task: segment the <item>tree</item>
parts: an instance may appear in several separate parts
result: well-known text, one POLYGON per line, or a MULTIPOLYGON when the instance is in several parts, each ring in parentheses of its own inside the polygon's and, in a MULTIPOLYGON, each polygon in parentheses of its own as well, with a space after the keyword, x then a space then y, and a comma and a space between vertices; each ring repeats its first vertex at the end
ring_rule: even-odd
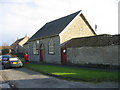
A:
POLYGON ((9 53, 9 49, 2 49, 2 54, 5 55, 3 54, 8 54, 9 53))
POLYGON ((8 48, 9 45, 7 43, 3 43, 2 45, 2 49, 4 49, 8 48))

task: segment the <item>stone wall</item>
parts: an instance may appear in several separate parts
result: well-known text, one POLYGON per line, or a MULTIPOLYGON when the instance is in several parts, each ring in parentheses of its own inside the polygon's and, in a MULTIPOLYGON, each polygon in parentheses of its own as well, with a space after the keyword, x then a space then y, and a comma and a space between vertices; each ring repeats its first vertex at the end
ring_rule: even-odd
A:
POLYGON ((60 46, 60 40, 59 36, 53 36, 55 37, 50 37, 36 40, 31 42, 28 42, 29 48, 28 55, 29 53, 30 59, 29 57, 30 61, 36 61, 40 62, 40 45, 43 44, 44 44, 44 48, 45 52, 44 51, 45 56, 44 54, 45 58, 44 56, 44 62, 47 63, 53 63, 60 64, 61 63, 61 59, 60 46), (52 55, 48 53, 48 47, 49 41, 52 39, 54 43, 54 46, 55 54, 52 55), (38 40, 39 42, 38 46, 37 44, 38 48, 39 54, 35 55, 33 53, 33 44, 37 42, 38 40))
POLYGON ((26 51, 24 47, 19 45, 18 44, 18 48, 16 48, 18 54, 19 53, 25 53, 26 51))
POLYGON ((100 64, 109 65, 107 64, 112 65, 116 65, 120 64, 118 62, 118 56, 120 56, 118 52, 118 45, 115 45, 113 46, 96 47, 88 47, 72 48, 68 48, 67 51, 67 57, 68 63, 77 64, 90 64, 88 63, 93 64, 100 64))
POLYGON ((67 41, 73 38, 82 37, 91 36, 95 36, 95 35, 89 27, 85 22, 82 17, 78 15, 67 27, 63 30, 64 31, 60 33, 60 43, 62 44, 67 41))

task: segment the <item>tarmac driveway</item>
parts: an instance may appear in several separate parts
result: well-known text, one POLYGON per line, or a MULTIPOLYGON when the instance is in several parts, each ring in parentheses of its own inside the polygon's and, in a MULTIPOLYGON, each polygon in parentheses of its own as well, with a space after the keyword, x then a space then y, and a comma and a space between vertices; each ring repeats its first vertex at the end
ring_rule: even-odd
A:
POLYGON ((102 83, 95 83, 97 84, 93 83, 79 82, 68 81, 55 78, 50 76, 44 75, 34 71, 24 68, 16 68, 12 69, 3 69, 2 72, 2 76, 8 81, 12 84, 15 85, 16 88, 117 88, 118 86, 118 84, 116 83, 107 82, 106 84, 106 82, 102 83))

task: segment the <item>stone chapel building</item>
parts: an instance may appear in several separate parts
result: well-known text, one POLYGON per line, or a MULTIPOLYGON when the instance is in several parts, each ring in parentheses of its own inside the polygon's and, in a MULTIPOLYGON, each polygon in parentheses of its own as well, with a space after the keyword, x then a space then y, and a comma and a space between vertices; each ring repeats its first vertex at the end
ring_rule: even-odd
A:
POLYGON ((53 21, 47 23, 41 28, 29 39, 27 43, 28 47, 29 60, 32 61, 44 63, 52 63, 61 64, 65 64, 64 58, 65 58, 64 52, 65 54, 66 52, 67 51, 63 48, 61 47, 68 41, 74 38, 83 37, 91 36, 95 36, 96 34, 91 26, 83 14, 82 11, 79 11, 74 13, 63 17, 53 21))

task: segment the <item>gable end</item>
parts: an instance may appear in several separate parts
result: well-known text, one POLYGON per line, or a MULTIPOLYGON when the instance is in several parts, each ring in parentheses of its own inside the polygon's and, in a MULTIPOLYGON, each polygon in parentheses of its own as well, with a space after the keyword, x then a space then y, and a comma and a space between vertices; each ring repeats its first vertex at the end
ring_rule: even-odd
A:
POLYGON ((82 19, 83 19, 86 24, 87 26, 88 24, 88 26, 91 30, 93 33, 93 34, 97 35, 94 31, 93 29, 83 14, 81 13, 80 15, 82 19))

